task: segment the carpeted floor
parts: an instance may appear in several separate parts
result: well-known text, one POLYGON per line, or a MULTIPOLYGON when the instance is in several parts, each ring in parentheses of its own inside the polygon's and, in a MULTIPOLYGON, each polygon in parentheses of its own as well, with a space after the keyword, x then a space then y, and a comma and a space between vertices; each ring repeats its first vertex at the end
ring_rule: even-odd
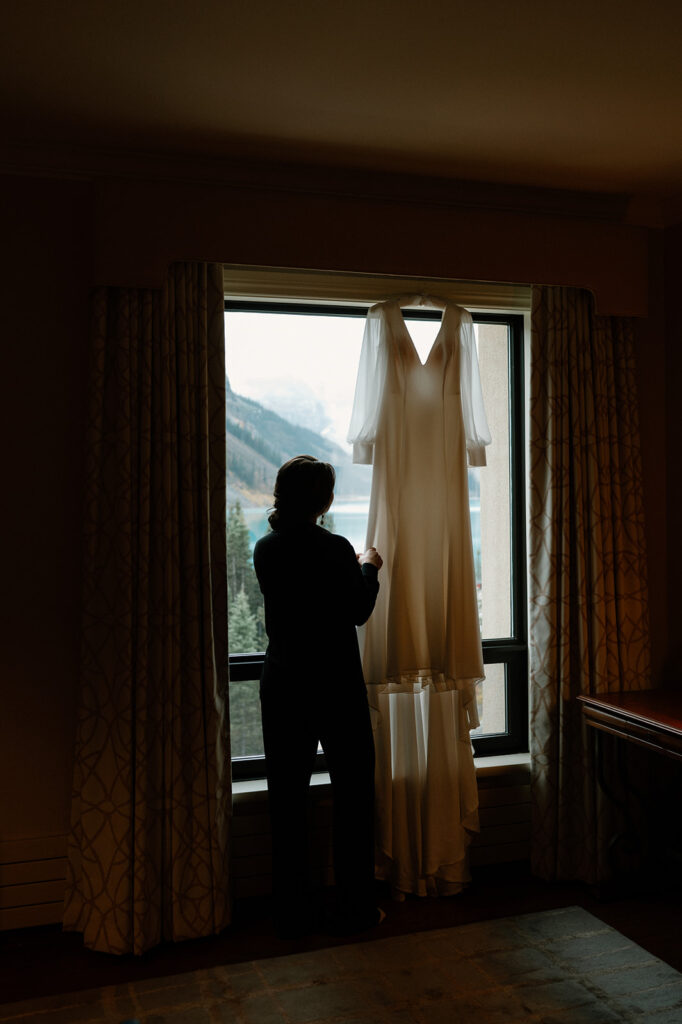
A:
POLYGON ((347 1024, 496 1024, 524 1021, 541 1024, 601 1024, 605 1022, 648 1024, 682 1024, 682 975, 582 908, 571 907, 315 950, 307 953, 263 959, 0 1006, 0 1021, 15 1024, 117 1024, 134 1018, 142 1024, 347 1024))

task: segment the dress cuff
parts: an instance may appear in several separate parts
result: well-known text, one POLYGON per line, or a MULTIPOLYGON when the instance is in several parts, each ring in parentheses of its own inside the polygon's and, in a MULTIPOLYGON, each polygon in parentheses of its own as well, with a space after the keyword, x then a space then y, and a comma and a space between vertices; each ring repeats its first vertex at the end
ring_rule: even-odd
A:
POLYGON ((373 464, 373 451, 374 447, 373 443, 366 443, 358 442, 353 444, 353 464, 373 464))
POLYGON ((469 465, 473 467, 482 467, 487 465, 485 447, 481 445, 482 446, 473 446, 467 449, 469 465))

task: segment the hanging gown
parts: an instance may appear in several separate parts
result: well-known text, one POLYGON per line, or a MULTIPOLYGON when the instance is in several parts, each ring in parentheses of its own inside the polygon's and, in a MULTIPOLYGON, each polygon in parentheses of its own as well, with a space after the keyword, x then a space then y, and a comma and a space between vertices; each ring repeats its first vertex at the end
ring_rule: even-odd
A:
MULTIPOLYGON (((362 636, 363 668, 375 721, 378 875, 391 880, 395 890, 420 894, 457 892, 468 878, 466 851, 472 833, 478 829, 477 792, 469 730, 478 725, 475 684, 484 677, 470 522, 467 465, 485 466, 485 445, 491 441, 484 410, 471 314, 455 305, 445 304, 441 325, 426 362, 422 365, 401 313, 400 299, 377 304, 368 311, 349 435, 355 462, 374 463, 366 545, 376 547, 384 560, 378 601, 362 636)), ((422 304, 417 297, 402 304, 422 304)))

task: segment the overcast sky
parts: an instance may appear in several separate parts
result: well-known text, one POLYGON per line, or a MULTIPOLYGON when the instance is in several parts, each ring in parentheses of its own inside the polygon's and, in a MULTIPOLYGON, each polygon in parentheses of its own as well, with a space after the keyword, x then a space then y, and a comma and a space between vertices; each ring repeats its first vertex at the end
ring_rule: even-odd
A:
MULTIPOLYGON (((362 317, 336 317, 262 313, 226 312, 226 368, 232 389, 237 393, 260 402, 292 421, 316 430, 348 449, 346 438, 350 418, 365 321, 362 317)), ((439 327, 439 322, 412 322, 408 328, 423 362, 439 327)))

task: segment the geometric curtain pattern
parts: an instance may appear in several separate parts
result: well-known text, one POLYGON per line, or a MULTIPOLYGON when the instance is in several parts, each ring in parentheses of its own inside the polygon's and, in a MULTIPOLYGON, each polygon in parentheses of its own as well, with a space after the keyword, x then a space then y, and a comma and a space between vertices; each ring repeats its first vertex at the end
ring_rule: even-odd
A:
POLYGON ((535 874, 548 879, 571 878, 593 882, 608 875, 604 844, 610 830, 610 808, 596 787, 591 744, 584 732, 576 696, 641 689, 651 685, 647 578, 636 379, 632 324, 628 319, 595 316, 591 294, 577 289, 535 287, 532 291, 530 428, 529 562, 532 794, 533 816, 532 864, 535 874))
POLYGON ((224 928, 230 917, 227 852, 230 806, 230 756, 227 723, 227 625, 225 495, 225 382, 222 267, 190 263, 173 265, 161 290, 99 289, 94 294, 87 466, 81 682, 78 714, 64 927, 82 932, 87 947, 111 953, 141 953, 160 942, 208 935, 224 928))

